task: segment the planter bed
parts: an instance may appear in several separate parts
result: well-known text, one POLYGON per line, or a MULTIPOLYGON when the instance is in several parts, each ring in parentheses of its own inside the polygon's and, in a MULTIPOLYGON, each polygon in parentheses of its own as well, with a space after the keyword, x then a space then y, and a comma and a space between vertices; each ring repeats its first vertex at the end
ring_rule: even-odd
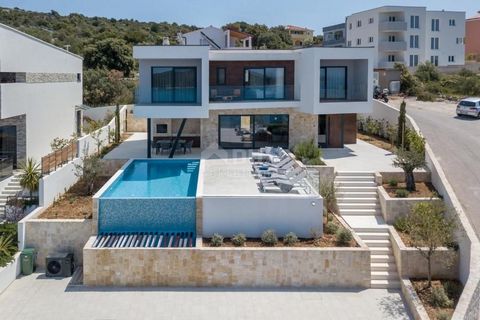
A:
MULTIPOLYGON (((408 195, 407 198, 429 198, 436 197, 437 193, 433 185, 429 182, 415 182, 416 190, 415 192, 408 191, 408 195)), ((383 187, 390 197, 395 198, 400 198, 396 196, 396 190, 406 190, 406 184, 402 182, 395 186, 391 186, 387 183, 383 184, 383 187)))
MULTIPOLYGON (((288 246, 283 243, 281 237, 275 246, 268 246, 262 243, 261 239, 257 238, 248 238, 243 247, 263 247, 267 248, 278 247, 288 248, 301 247, 316 247, 320 248, 325 247, 356 247, 358 246, 354 240, 350 241, 349 245, 341 246, 337 244, 335 235, 324 234, 321 238, 313 239, 309 239, 299 238, 299 242, 293 245, 288 246)), ((232 242, 230 238, 225 238, 223 243, 221 247, 235 247, 232 242)), ((210 238, 203 238, 203 245, 206 247, 215 247, 211 245, 210 238)))
POLYGON ((451 317, 453 313, 461 295, 463 288, 462 284, 458 281, 452 280, 432 280, 432 288, 435 288, 443 286, 447 286, 457 288, 449 292, 446 290, 447 295, 453 302, 453 306, 445 308, 436 307, 431 304, 430 289, 426 288, 427 284, 427 280, 411 279, 412 284, 428 315, 432 319, 438 319, 439 314, 443 313, 447 314, 451 317))
POLYGON ((359 131, 357 134, 357 138, 387 151, 393 152, 394 148, 392 148, 390 141, 384 138, 378 136, 372 135, 370 135, 364 132, 359 131))
MULTIPOLYGON (((85 195, 84 188, 82 181, 79 181, 74 185, 62 196, 49 207, 41 213, 38 219, 92 219, 92 195, 85 195)), ((110 176, 103 176, 98 178, 94 188, 94 193, 100 189, 108 180, 110 176)))

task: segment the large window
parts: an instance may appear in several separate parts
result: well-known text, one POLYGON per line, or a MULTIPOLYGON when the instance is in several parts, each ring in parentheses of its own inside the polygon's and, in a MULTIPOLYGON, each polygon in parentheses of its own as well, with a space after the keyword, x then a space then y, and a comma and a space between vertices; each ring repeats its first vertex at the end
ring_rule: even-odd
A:
POLYGON ((13 170, 17 167, 17 151, 16 126, 2 126, 0 129, 0 177, 2 178, 11 175, 13 170))
POLYGON ((289 130, 289 115, 219 115, 219 144, 221 148, 255 149, 267 146, 281 147, 288 148, 289 130))
POLYGON ((320 99, 327 100, 347 100, 347 67, 321 67, 320 78, 320 99))
POLYGON ((186 103, 191 103, 197 101, 196 69, 196 68, 197 67, 152 67, 152 103, 165 103, 169 102, 186 103))
POLYGON ((271 100, 279 100, 285 98, 285 70, 282 66, 278 68, 246 68, 244 74, 244 95, 246 100, 262 100, 266 99, 271 100))

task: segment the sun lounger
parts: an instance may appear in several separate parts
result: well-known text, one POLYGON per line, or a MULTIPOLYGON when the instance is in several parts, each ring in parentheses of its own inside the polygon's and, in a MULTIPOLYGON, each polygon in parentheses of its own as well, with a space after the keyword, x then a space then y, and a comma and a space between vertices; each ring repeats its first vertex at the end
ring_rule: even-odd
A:
POLYGON ((287 180, 285 179, 274 179, 267 181, 260 181, 260 185, 261 189, 264 189, 269 186, 275 186, 279 187, 282 185, 292 185, 292 188, 302 180, 306 177, 306 173, 304 169, 302 172, 295 176, 287 180))
POLYGON ((268 172, 269 175, 265 176, 260 176, 260 180, 265 182, 278 179, 287 180, 288 180, 303 172, 303 168, 299 166, 287 171, 283 174, 282 173, 268 172))

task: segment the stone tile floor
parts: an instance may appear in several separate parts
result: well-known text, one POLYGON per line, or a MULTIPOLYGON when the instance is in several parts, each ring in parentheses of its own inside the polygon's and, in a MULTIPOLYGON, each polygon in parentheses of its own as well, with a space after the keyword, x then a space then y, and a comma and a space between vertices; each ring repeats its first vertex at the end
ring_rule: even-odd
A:
POLYGON ((168 288, 92 288, 68 285, 70 278, 62 279, 45 278, 43 274, 36 273, 16 280, 0 297, 1 319, 9 320, 22 319, 49 319, 99 319, 103 320, 126 319, 259 319, 410 319, 399 292, 380 289, 356 290, 325 289, 319 290, 252 290, 230 289, 168 288))

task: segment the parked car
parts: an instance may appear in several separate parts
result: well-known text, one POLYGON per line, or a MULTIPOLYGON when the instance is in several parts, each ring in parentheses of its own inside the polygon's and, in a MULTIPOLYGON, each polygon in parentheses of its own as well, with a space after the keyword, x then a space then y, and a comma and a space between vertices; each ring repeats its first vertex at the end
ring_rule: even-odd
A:
POLYGON ((457 116, 463 116, 463 115, 476 117, 480 119, 480 98, 465 98, 467 99, 462 99, 457 106, 456 111, 457 116))

